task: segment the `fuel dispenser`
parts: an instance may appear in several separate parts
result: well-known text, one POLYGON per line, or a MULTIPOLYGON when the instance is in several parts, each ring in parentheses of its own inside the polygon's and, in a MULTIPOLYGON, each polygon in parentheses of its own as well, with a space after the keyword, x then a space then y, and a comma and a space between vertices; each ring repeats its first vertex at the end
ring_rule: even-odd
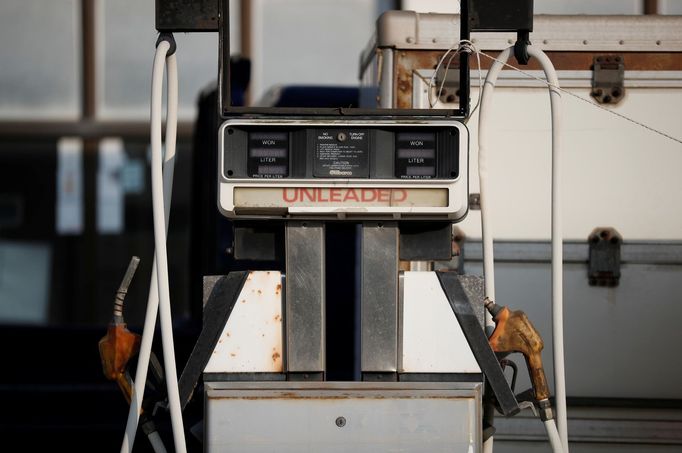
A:
MULTIPOLYGON (((161 404, 170 410, 176 452, 186 450, 182 410, 192 398, 204 399, 203 442, 205 451, 492 451, 493 411, 509 417, 531 406, 546 424, 554 451, 567 451, 566 438, 557 434, 541 357, 543 342, 525 314, 498 305, 494 295, 491 227, 485 209, 485 141, 479 137, 486 279, 445 271, 402 271, 399 264, 449 259, 452 252, 452 226, 464 218, 469 210, 469 78, 470 30, 518 30, 517 53, 543 59, 544 54, 529 47, 526 36, 532 27, 532 2, 515 2, 511 24, 488 0, 462 1, 461 41, 441 59, 459 70, 459 107, 445 110, 233 108, 230 97, 228 0, 216 2, 215 21, 201 21, 196 6, 208 2, 175 2, 158 0, 157 27, 162 33, 157 44, 152 91, 152 164, 156 253, 144 332, 139 343, 139 358, 134 380, 110 354, 102 355, 105 372, 128 390, 131 405, 122 451, 131 451, 143 405, 154 325, 160 312, 168 400, 161 404), (165 242, 172 188, 177 100, 177 72, 173 31, 218 31, 220 39, 219 106, 222 122, 218 130, 217 209, 233 222, 235 256, 260 256, 269 245, 251 239, 249 225, 267 224, 283 230, 286 270, 242 271, 204 278, 204 323, 198 341, 180 377, 175 369, 165 242), (355 381, 327 380, 325 278, 325 227, 331 222, 351 222, 359 226, 359 372, 355 381), (534 388, 516 396, 504 372, 505 356, 516 351, 524 354, 534 388), (165 155, 161 151, 161 85, 165 62, 168 79, 168 104, 165 155)), ((481 124, 490 102, 496 72, 490 71, 481 103, 481 124)), ((164 451, 156 434, 153 448, 164 451)), ((122 312, 115 323, 122 324, 122 312)))

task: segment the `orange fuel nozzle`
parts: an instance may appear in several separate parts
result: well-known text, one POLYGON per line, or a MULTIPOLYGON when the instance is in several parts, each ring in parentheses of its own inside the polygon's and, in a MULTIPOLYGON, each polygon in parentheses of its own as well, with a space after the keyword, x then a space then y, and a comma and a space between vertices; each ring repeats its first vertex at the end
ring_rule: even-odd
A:
POLYGON ((536 401, 547 405, 550 394, 542 363, 541 352, 544 346, 543 340, 524 312, 519 310, 513 312, 506 307, 499 306, 487 299, 485 304, 496 324, 495 330, 489 338, 489 342, 494 352, 504 354, 519 352, 524 355, 533 387, 536 401))
POLYGON ((140 336, 131 332, 127 329, 125 324, 117 324, 111 323, 108 328, 107 334, 100 340, 99 345, 100 356, 105 377, 110 380, 117 382, 123 393, 128 403, 130 403, 132 392, 131 382, 126 372, 129 359, 138 353, 140 342, 140 336))
POLYGON ((117 382, 129 404, 132 396, 132 380, 126 370, 128 363, 132 357, 138 353, 140 344, 140 336, 128 330, 123 317, 123 302, 128 289, 140 259, 134 256, 131 260, 125 275, 116 295, 114 307, 114 313, 112 321, 108 327, 107 334, 99 341, 99 351, 104 374, 107 379, 117 382))

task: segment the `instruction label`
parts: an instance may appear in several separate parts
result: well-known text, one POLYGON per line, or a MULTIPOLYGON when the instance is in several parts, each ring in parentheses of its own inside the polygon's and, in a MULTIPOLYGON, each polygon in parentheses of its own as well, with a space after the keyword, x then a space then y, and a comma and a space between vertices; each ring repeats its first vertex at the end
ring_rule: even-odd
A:
POLYGON ((369 178, 369 135, 367 130, 327 129, 320 129, 315 131, 314 142, 315 155, 313 176, 324 178, 369 178))

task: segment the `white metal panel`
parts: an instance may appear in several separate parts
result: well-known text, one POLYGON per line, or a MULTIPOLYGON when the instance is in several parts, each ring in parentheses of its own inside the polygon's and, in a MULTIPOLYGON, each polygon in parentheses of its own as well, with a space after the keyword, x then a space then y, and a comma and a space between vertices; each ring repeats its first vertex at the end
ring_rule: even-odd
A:
POLYGON ((344 383, 307 383, 305 387, 288 382, 256 383, 207 383, 205 444, 206 452, 272 453, 362 452, 366 453, 401 452, 406 453, 429 452, 480 453, 481 425, 481 384, 465 383, 384 383, 378 384, 362 382, 344 383))
POLYGON ((481 373, 480 368, 470 348, 462 330, 434 272, 404 272, 402 278, 402 300, 400 317, 401 329, 400 341, 402 346, 399 355, 399 371, 413 373, 481 373))
MULTIPOLYGON (((534 17, 533 31, 530 36, 533 44, 543 50, 564 51, 653 51, 678 51, 682 50, 681 17, 651 15, 647 16, 581 15, 538 15, 534 17)), ((381 16, 377 23, 377 46, 401 49, 446 49, 459 41, 459 15, 447 14, 419 14, 409 11, 391 11, 381 16)), ((472 33, 471 37, 476 47, 482 50, 501 50, 516 42, 516 33, 472 33)))
MULTIPOLYGON (((594 287, 588 285, 587 264, 566 264, 564 268, 564 310, 566 371, 567 393, 569 397, 643 399, 682 399, 682 361, 678 360, 675 348, 682 343, 682 333, 677 322, 682 316, 682 273, 679 265, 624 264, 621 268, 620 284, 616 287, 594 287)), ((551 272, 549 263, 496 262, 496 294, 498 303, 525 311, 543 338, 545 346, 542 354, 548 381, 553 388, 551 316, 551 272)), ((521 355, 515 354, 508 356, 520 365, 517 389, 522 390, 530 386, 521 355)), ((483 270, 480 263, 466 262, 465 267, 467 273, 481 275, 483 270)))
POLYGON ((274 271, 257 271, 250 273, 207 365, 204 372, 209 373, 265 372, 283 372, 282 273, 274 271))
MULTIPOLYGON (((660 136, 570 96, 563 95, 563 152, 562 161, 564 202, 563 207, 564 237, 568 240, 584 240, 595 226, 611 226, 617 229, 626 240, 682 240, 682 209, 679 202, 682 186, 679 170, 682 166, 682 145, 660 136)), ((542 88, 501 88, 495 90, 495 96, 489 118, 491 131, 489 161, 490 188, 489 199, 495 239, 546 240, 550 238, 550 124, 548 91, 542 88)), ((660 88, 638 89, 628 89, 622 103, 608 108, 647 124, 673 136, 680 136, 680 118, 682 114, 682 88, 660 88)), ((468 122, 471 135, 470 164, 470 192, 478 192, 478 115, 468 122)), ((459 225, 467 236, 480 238, 480 211, 470 211, 468 217, 459 225)), ((583 99, 590 100, 588 88, 571 90, 583 99)), ((474 88, 471 99, 479 96, 474 88)))
MULTIPOLYGON (((636 14, 641 13, 643 4, 641 0, 601 0, 597 1, 589 0, 534 0, 534 12, 537 14, 636 14)), ((424 13, 430 12, 447 13, 458 13, 460 10, 460 1, 455 2, 451 0, 403 0, 402 5, 402 10, 411 10, 424 13)), ((672 2, 676 2, 679 0, 666 0, 672 2)))
MULTIPOLYGON (((563 133, 564 153, 562 160, 564 174, 564 237, 569 240, 584 240, 595 226, 613 226, 628 240, 682 240, 682 209, 679 205, 682 183, 677 170, 682 167, 682 145, 658 135, 591 105, 589 71, 559 71, 560 83, 565 86, 585 88, 569 90, 590 104, 568 95, 562 96, 564 113, 563 133)), ((550 140, 549 101, 547 91, 541 83, 516 72, 504 71, 495 92, 489 120, 495 133, 491 138, 489 166, 491 215, 493 220, 495 240, 543 240, 550 238, 550 140)), ((682 113, 682 76, 676 71, 628 71, 625 85, 627 93, 619 105, 606 107, 681 139, 680 120, 682 113)), ((471 138, 469 172, 470 192, 479 192, 478 165, 478 114, 468 122, 471 138)), ((413 76, 415 108, 429 108, 424 77, 431 77, 429 70, 413 76)), ((458 225, 468 237, 480 238, 480 211, 469 211, 468 217, 458 225)), ((478 98, 477 76, 472 72, 472 106, 478 98)), ((446 107, 438 101, 436 108, 446 107)))

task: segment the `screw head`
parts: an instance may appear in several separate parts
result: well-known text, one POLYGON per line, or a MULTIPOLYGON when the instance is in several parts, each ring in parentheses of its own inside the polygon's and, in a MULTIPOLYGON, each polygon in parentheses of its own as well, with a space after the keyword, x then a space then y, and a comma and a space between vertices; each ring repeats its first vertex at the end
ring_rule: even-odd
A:
POLYGON ((346 425, 346 421, 345 417, 341 416, 340 416, 336 418, 335 423, 337 427, 341 428, 345 426, 346 425))

